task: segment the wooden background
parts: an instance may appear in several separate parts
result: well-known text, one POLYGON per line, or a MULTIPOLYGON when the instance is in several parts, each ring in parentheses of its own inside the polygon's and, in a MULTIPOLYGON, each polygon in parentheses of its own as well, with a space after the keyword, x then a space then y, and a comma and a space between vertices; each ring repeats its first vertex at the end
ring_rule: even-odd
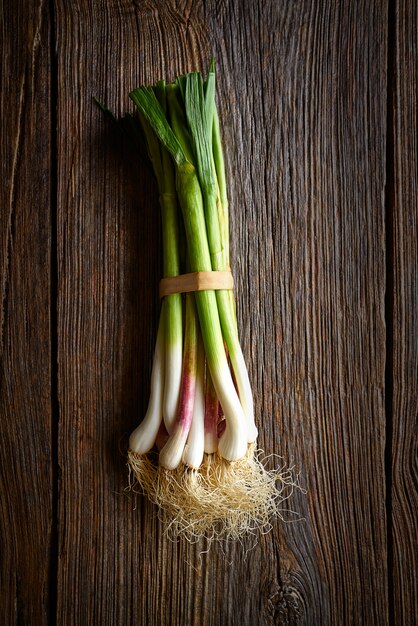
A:
POLYGON ((417 3, 413 0, 50 0, 2 0, 1 5, 1 165, 0 260, 1 308, 0 413, 1 417, 0 624, 102 626, 411 625, 417 623, 416 464, 417 364, 417 3), (119 114, 131 108, 127 94, 135 85, 207 66, 212 52, 218 67, 218 98, 226 152, 231 206, 232 253, 242 341, 253 385, 262 447, 297 465, 308 494, 296 493, 287 505, 304 519, 297 521, 291 512, 254 546, 252 542, 218 548, 171 542, 164 537, 153 506, 126 493, 127 477, 124 454, 128 435, 145 413, 158 310, 157 284, 160 274, 160 226, 155 186, 150 175, 92 102, 93 94, 119 114))

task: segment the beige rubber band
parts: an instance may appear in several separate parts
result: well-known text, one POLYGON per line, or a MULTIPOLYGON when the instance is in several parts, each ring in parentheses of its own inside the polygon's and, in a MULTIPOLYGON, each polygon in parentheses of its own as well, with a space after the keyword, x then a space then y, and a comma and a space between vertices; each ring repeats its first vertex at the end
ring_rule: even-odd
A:
POLYGON ((230 271, 208 271, 206 272, 195 272, 161 279, 159 288, 160 298, 177 293, 186 293, 205 290, 233 290, 233 278, 230 271))

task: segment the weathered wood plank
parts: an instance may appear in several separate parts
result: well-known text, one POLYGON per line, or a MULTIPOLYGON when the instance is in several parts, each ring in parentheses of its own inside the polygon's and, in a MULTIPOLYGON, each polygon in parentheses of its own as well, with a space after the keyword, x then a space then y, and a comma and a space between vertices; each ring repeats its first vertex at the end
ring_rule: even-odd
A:
POLYGON ((49 12, 47 3, 40 1, 29 2, 4 2, 0 5, 0 21, 2 34, 0 84, 1 127, 0 144, 1 181, 0 242, 1 326, 0 349, 0 417, 2 428, 0 448, 0 488, 2 504, 0 510, 0 611, 2 624, 47 625, 49 556, 52 518, 51 489, 50 329, 49 324, 50 294, 50 87, 49 12))
POLYGON ((418 161, 417 85, 418 67, 417 30, 418 24, 418 8, 416 3, 405 0, 397 0, 396 8, 393 101, 393 140, 394 176, 392 206, 393 250, 393 323, 393 424, 392 469, 393 561, 394 623, 407 626, 415 624, 418 616, 418 563, 417 534, 418 488, 416 456, 417 442, 418 386, 418 337, 417 322, 418 300, 418 161))
POLYGON ((59 100, 58 104, 59 388, 61 415, 59 456, 61 468, 60 530, 58 623, 152 624, 381 624, 387 621, 384 460, 384 240, 386 4, 379 2, 338 3, 284 2, 110 2, 79 0, 70 4, 56 1, 59 100), (204 547, 174 544, 164 539, 153 508, 139 498, 137 510, 123 492, 127 474, 119 447, 145 410, 158 307, 156 289, 160 268, 157 193, 146 171, 125 153, 90 99, 95 94, 118 113, 128 107, 127 92, 136 85, 205 65, 213 50, 220 75, 220 101, 231 193, 233 268, 238 288, 240 326, 263 430, 260 442, 267 453, 280 453, 301 468, 309 496, 297 495, 290 505, 306 516, 305 521, 278 526, 244 558, 250 542, 197 556, 204 547))
POLYGON ((268 606, 272 612, 272 623, 341 624, 383 624, 387 619, 384 447, 385 427, 384 400, 385 331, 384 320, 384 218, 386 71, 386 3, 306 3, 267 3, 224 11, 224 37, 218 39, 221 53, 217 55, 223 79, 223 117, 231 161, 233 224, 236 258, 241 258, 239 288, 241 292, 240 320, 247 355, 257 354, 257 360, 250 360, 255 391, 266 434, 261 441, 264 449, 294 457, 309 489, 306 512, 302 496, 291 505, 305 513, 308 521, 279 528, 278 543, 281 559, 275 562, 271 547, 263 556, 272 592, 268 606))

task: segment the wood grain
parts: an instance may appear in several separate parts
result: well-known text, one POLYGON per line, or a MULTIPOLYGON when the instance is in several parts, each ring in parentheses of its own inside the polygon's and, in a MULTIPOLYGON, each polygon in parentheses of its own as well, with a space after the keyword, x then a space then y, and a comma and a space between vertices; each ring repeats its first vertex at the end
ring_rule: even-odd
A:
POLYGON ((386 70, 386 3, 239 2, 78 1, 70 3, 55 2, 58 64, 58 125, 59 391, 61 411, 59 456, 62 473, 59 523, 58 620, 60 624, 327 624, 387 624, 387 592, 384 455, 385 436, 384 389, 385 338, 384 313, 384 222, 386 70), (136 425, 146 407, 157 312, 160 237, 156 190, 147 172, 114 134, 91 102, 94 94, 119 113, 129 107, 127 93, 134 86, 206 65, 213 51, 219 68, 220 104, 230 180, 233 269, 238 288, 240 328, 263 432, 260 443, 267 453, 280 453, 299 468, 309 495, 297 494, 288 504, 306 519, 295 522, 293 513, 283 513, 290 524, 280 524, 248 553, 250 542, 197 556, 204 547, 175 544, 164 538, 154 508, 140 498, 135 503, 123 491, 127 481, 122 452, 128 432, 136 425))
POLYGON ((257 360, 250 359, 257 404, 264 421, 263 449, 279 452, 301 467, 309 498, 296 498, 291 506, 304 513, 308 521, 279 528, 275 545, 262 554, 271 600, 264 599, 272 623, 340 624, 379 624, 387 621, 384 448, 385 426, 384 403, 384 275, 385 93, 386 15, 383 3, 292 3, 277 5, 265 3, 252 10, 230 11, 225 18, 229 33, 218 56, 223 80, 224 123, 230 155, 240 160, 230 166, 236 259, 242 259, 240 320, 247 356, 257 354, 257 360))
POLYGON ((417 322, 418 300, 418 231, 417 227, 418 211, 417 113, 418 107, 417 93, 418 59, 417 38, 418 12, 416 3, 398 0, 395 20, 395 39, 393 97, 393 146, 394 168, 393 195, 391 199, 393 248, 390 258, 393 268, 393 293, 392 297, 393 319, 393 431, 392 458, 393 569, 394 609, 394 623, 407 626, 416 624, 418 613, 418 555, 417 542, 418 480, 416 450, 417 445, 418 387, 418 335, 417 322))
POLYGON ((47 5, 43 2, 5 1, 0 5, 1 42, 0 100, 1 110, 0 164, 2 168, 0 226, 1 337, 0 342, 0 417, 2 428, 0 443, 0 488, 1 494, 0 521, 0 620, 2 624, 21 624, 39 626, 48 623, 48 588, 51 529, 52 522, 50 340, 49 314, 50 306, 50 86, 49 14, 47 5))
POLYGON ((0 612, 2 624, 121 624, 225 626, 413 625, 418 614, 416 515, 418 500, 416 458, 418 343, 416 320, 418 286, 417 241, 417 6, 404 0, 379 0, 325 2, 257 0, 84 0, 23 3, 4 0, 0 6, 2 40, 0 84, 1 118, 0 159, 2 170, 0 225, 0 416, 3 422, 0 449, 0 612), (164 536, 153 505, 125 490, 128 481, 124 455, 129 434, 145 412, 158 315, 161 235, 157 191, 149 171, 92 101, 95 95, 118 114, 131 108, 127 93, 135 86, 206 66, 214 52, 218 71, 218 99, 226 153, 231 207, 231 250, 242 342, 252 380, 263 449, 293 464, 307 493, 295 490, 273 532, 254 541, 216 547, 173 543, 164 536))

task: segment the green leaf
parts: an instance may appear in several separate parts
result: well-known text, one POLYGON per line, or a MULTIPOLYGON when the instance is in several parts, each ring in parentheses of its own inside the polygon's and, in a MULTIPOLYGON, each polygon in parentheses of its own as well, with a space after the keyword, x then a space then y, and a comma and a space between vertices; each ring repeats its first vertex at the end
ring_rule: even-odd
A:
POLYGON ((97 107, 104 113, 114 121, 116 122, 118 121, 114 114, 108 108, 105 104, 100 101, 94 96, 93 95, 93 100, 97 107))
POLYGON ((182 148, 168 122, 164 112, 151 87, 142 86, 130 92, 130 97, 148 121, 151 127, 162 143, 171 155, 178 166, 186 163, 187 159, 182 148))
POLYGON ((205 97, 205 114, 207 127, 207 131, 210 150, 212 149, 212 129, 215 110, 215 75, 214 71, 210 71, 206 82, 205 97))
POLYGON ((203 81, 200 73, 197 72, 187 75, 186 89, 185 94, 185 102, 186 114, 191 133, 196 158, 199 177, 201 184, 204 189, 210 189, 214 184, 214 180, 211 162, 211 140, 208 136, 208 121, 206 115, 206 104, 203 89, 203 81))
POLYGON ((193 152, 192 142, 188 127, 184 109, 184 104, 178 86, 176 83, 167 86, 167 100, 170 123, 174 133, 176 136, 187 158, 190 163, 195 163, 195 158, 193 152))

